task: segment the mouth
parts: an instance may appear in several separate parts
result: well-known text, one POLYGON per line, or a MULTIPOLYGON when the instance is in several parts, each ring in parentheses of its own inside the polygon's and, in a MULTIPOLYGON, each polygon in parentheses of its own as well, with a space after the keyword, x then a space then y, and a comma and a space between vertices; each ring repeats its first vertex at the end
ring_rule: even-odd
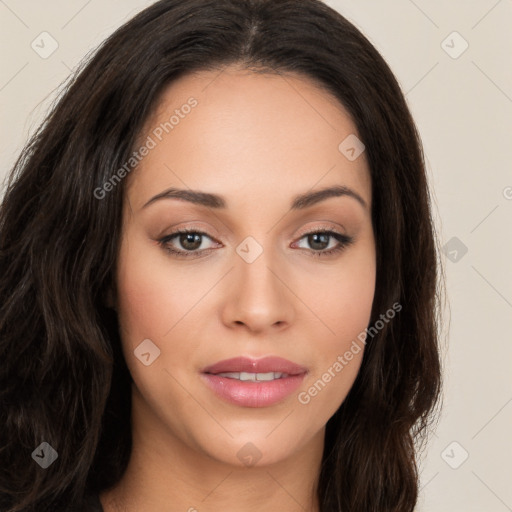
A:
POLYGON ((299 375, 307 372, 307 368, 286 359, 274 356, 270 356, 259 359, 255 359, 247 357, 239 357, 223 360, 204 368, 201 372, 215 375, 224 374, 237 374, 244 375, 248 374, 263 375, 263 381, 266 374, 267 378, 270 373, 279 375, 283 374, 287 376, 299 375))
POLYGON ((216 396, 229 403, 244 407, 267 407, 282 402, 300 386, 308 372, 307 368, 282 358, 276 357, 268 357, 261 359, 255 359, 242 357, 224 360, 207 367, 202 370, 201 376, 208 387, 216 396))
POLYGON ((266 382, 289 377, 289 375, 285 373, 277 372, 255 373, 245 372, 221 372, 223 373, 214 374, 219 377, 223 377, 228 378, 244 381, 259 382, 264 381, 266 382))

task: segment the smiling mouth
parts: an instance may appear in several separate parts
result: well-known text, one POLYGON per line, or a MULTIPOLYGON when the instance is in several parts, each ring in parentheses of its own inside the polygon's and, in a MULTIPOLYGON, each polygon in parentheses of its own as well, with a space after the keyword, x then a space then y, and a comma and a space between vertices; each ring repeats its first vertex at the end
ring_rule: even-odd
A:
POLYGON ((308 369, 296 363, 279 357, 271 356, 259 359, 247 357, 237 357, 219 362, 202 369, 201 375, 204 383, 217 397, 236 406, 257 408, 268 407, 284 402, 300 387, 308 373, 308 369))
POLYGON ((224 377, 238 380, 242 381, 257 382, 264 382, 276 380, 289 377, 289 375, 285 373, 279 372, 253 373, 247 372, 224 372, 222 373, 214 374, 220 377, 224 377))

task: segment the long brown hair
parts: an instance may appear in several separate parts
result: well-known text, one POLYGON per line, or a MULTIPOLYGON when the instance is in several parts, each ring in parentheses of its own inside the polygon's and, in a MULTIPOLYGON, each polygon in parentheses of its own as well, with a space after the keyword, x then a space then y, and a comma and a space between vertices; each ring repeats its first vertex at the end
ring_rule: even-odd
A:
POLYGON ((396 79, 378 52, 353 24, 319 0, 162 0, 147 8, 111 35, 73 77, 54 109, 25 148, 12 170, 0 212, 0 510, 7 512, 58 512, 81 500, 85 492, 99 492, 117 483, 125 470, 131 450, 131 378, 122 355, 117 318, 103 300, 115 284, 114 279, 122 220, 123 181, 101 199, 94 193, 129 159, 140 131, 164 88, 183 74, 236 63, 256 72, 301 74, 335 95, 351 116, 365 146, 372 179, 372 218, 377 250, 377 277, 371 325, 396 302, 403 306, 399 314, 368 341, 360 371, 347 398, 327 424, 318 496, 322 512, 413 511, 418 495, 417 448, 426 438, 441 395, 438 304, 440 267, 421 141, 396 79), (44 470, 30 456, 45 441, 59 453, 57 461, 44 470))

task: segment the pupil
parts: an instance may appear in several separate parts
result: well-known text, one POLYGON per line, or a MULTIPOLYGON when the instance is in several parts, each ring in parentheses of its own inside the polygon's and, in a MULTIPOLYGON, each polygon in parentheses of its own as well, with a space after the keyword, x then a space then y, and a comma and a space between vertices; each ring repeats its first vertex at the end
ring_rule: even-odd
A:
POLYGON ((198 248, 201 244, 201 235, 192 233, 188 233, 186 234, 182 234, 180 237, 180 242, 183 247, 188 250, 193 250, 198 248))
POLYGON ((328 244, 329 235, 320 233, 314 233, 316 234, 309 235, 309 241, 312 248, 320 249, 324 249, 328 244), (320 247, 314 245, 320 243, 320 247), (321 240, 319 242, 319 239, 323 239, 321 240))

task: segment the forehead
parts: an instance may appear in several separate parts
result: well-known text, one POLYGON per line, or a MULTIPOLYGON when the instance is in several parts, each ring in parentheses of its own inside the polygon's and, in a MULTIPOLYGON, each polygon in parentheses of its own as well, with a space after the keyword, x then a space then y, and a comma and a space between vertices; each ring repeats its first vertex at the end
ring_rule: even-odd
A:
POLYGON ((286 73, 280 75, 257 73, 231 67, 184 75, 169 85, 160 98, 139 136, 139 145, 151 138, 153 147, 130 176, 130 194, 143 198, 161 191, 162 187, 174 186, 218 192, 228 196, 232 192, 250 188, 253 195, 258 189, 263 196, 286 183, 290 197, 308 188, 338 184, 356 188, 370 205, 371 201, 370 176, 365 153, 352 162, 340 151, 339 144, 347 138, 358 133, 349 114, 337 99, 314 82, 300 75, 286 73))

